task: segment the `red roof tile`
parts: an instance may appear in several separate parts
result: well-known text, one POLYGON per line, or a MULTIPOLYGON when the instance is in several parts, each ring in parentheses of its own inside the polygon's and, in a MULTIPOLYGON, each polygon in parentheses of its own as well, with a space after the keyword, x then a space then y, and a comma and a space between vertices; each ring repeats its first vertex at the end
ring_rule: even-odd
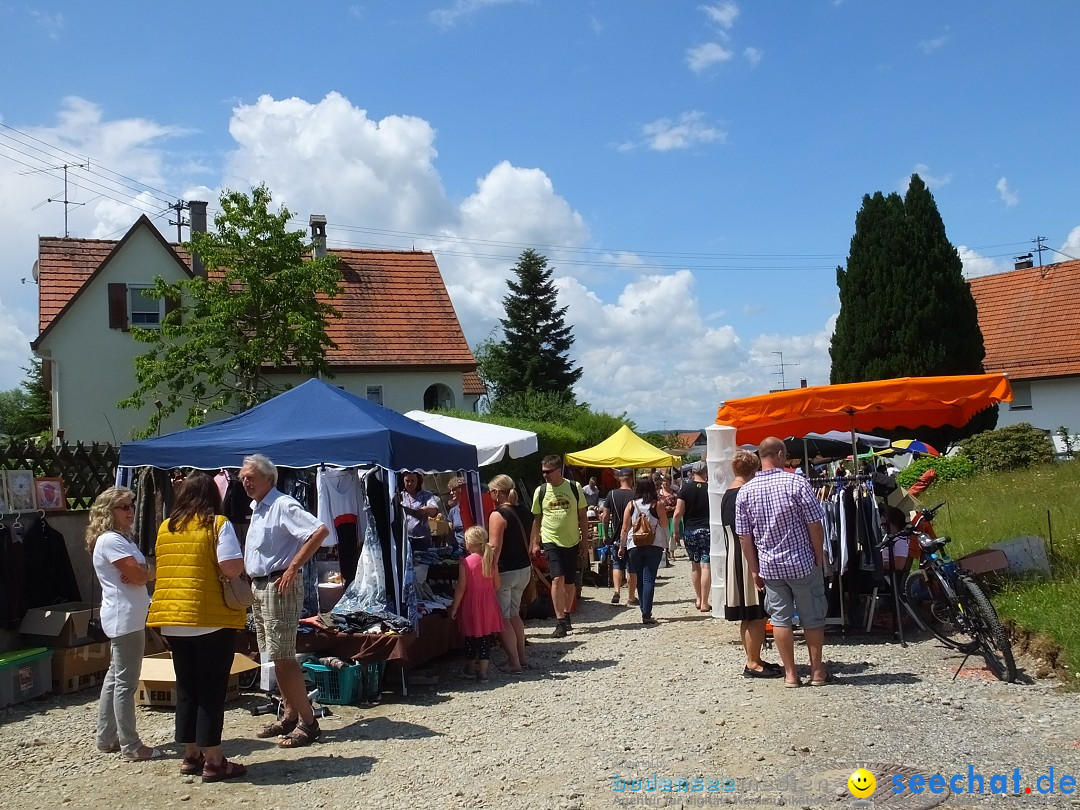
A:
MULTIPOLYGON (((338 346, 328 351, 328 362, 336 371, 363 370, 394 366, 457 367, 470 373, 476 365, 461 328, 434 257, 430 252, 366 250, 331 250, 339 259, 342 293, 330 302, 341 314, 329 323, 329 335, 338 346)), ((123 240, 97 240, 43 237, 39 239, 39 338, 77 294, 123 240)), ((177 245, 169 245, 189 269, 191 257, 177 245)), ((466 385, 479 385, 467 380, 466 385)))
POLYGON ((1080 297, 1080 261, 1069 261, 1056 264, 1013 271, 971 279, 969 284, 978 308, 978 318, 986 349, 985 371, 1006 373, 1014 380, 1073 375, 1080 375, 1080 312, 1074 304, 1080 297))
POLYGON ((463 394, 470 395, 483 395, 487 393, 485 385, 479 375, 475 372, 465 372, 463 375, 463 394))

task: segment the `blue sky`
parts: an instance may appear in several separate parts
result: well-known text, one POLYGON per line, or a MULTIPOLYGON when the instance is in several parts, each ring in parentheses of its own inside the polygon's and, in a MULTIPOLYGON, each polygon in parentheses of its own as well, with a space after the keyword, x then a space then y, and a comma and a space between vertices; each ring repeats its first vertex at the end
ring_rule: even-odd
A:
MULTIPOLYGON (((573 357, 584 369, 578 395, 601 409, 627 413, 645 428, 704 426, 721 400, 777 388, 780 351, 788 384, 828 382, 828 341, 838 306, 834 267, 844 261, 863 193, 902 191, 914 170, 930 185, 968 275, 1002 271, 1040 235, 1056 251, 1080 257, 1080 165, 1076 150, 1079 5, 1071 1, 878 3, 835 0, 682 3, 674 0, 448 0, 437 2, 226 3, 175 7, 144 3, 0 2, 5 87, 0 105, 0 390, 18 384, 36 329, 36 287, 27 282, 39 235, 63 234, 63 206, 41 202, 63 194, 56 172, 26 171, 89 158, 91 171, 72 171, 71 235, 118 238, 142 211, 156 215, 174 198, 215 200, 221 190, 266 182, 303 224, 312 211, 328 215, 330 245, 434 249, 471 345, 496 325, 508 273, 522 249, 533 246, 550 257, 577 341, 573 357)), ((172 239, 167 212, 155 220, 172 239)))

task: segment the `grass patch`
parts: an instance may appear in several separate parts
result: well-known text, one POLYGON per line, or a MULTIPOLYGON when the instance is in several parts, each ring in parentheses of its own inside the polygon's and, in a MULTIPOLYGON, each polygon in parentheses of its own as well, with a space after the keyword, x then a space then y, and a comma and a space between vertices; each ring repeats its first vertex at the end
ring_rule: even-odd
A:
POLYGON ((936 531, 953 539, 948 549, 955 558, 990 544, 1022 535, 1033 535, 1049 539, 1052 528, 1052 582, 1034 579, 1008 582, 992 596, 995 607, 1003 618, 1012 620, 1026 630, 1046 636, 1065 649, 1064 662, 1074 678, 1080 671, 1080 630, 1075 621, 1076 606, 1080 604, 1080 502, 1075 495, 1080 489, 1080 460, 1045 465, 1022 471, 985 474, 967 480, 946 482, 935 486, 922 498, 926 504, 948 501, 935 522, 936 531))

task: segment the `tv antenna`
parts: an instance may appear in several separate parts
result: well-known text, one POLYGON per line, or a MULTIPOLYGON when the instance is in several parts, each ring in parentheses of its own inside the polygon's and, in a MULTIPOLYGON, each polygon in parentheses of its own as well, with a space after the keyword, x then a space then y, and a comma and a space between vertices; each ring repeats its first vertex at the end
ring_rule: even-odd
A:
POLYGON ((774 375, 780 377, 781 386, 780 390, 786 390, 785 368, 798 366, 799 362, 791 362, 785 363, 783 359, 783 352, 778 350, 771 353, 778 355, 778 361, 777 365, 779 369, 778 371, 774 372, 774 375))
POLYGON ((43 168, 21 173, 24 175, 63 170, 63 179, 64 185, 63 198, 59 199, 50 197, 45 202, 62 202, 64 206, 64 238, 69 238, 69 207, 74 206, 81 206, 87 203, 71 201, 68 195, 68 170, 79 168, 89 170, 90 164, 88 160, 86 163, 74 164, 65 164, 58 166, 47 166, 43 168))

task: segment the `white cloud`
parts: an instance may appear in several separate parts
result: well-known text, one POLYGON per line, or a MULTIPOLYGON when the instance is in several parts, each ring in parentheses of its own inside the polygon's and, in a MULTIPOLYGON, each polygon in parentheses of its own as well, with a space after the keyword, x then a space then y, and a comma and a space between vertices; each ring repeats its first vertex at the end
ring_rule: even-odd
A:
POLYGON ((1006 263, 998 259, 982 256, 972 249, 964 245, 958 245, 957 250, 963 264, 963 273, 966 278, 973 278, 1007 271, 1012 269, 1011 263, 1006 263))
POLYGON ((763 56, 763 51, 753 46, 748 46, 743 51, 743 55, 751 65, 751 67, 756 67, 760 62, 763 56))
POLYGON ((722 142, 726 141, 726 132, 705 122, 703 113, 696 111, 683 112, 676 120, 662 118, 643 125, 641 129, 642 139, 641 143, 654 151, 664 152, 680 149, 688 149, 700 144, 722 142))
POLYGON ((1076 257, 1080 258, 1080 225, 1072 229, 1068 235, 1065 242, 1061 245, 1060 252, 1065 256, 1057 256, 1057 260, 1069 260, 1064 257, 1076 257))
POLYGON ((703 6, 700 9, 706 14, 710 21, 723 29, 730 29, 734 23, 739 14, 739 7, 733 2, 724 2, 713 5, 703 6))
POLYGON ((693 72, 700 73, 715 65, 731 60, 735 53, 717 42, 708 42, 703 44, 689 48, 686 54, 686 63, 693 72))
POLYGON ((1014 207, 1019 203, 1020 199, 1018 194, 1014 189, 1010 188, 1007 178, 1003 176, 997 182, 995 186, 1001 199, 1004 203, 1006 207, 1014 207))
POLYGON ((949 41, 949 33, 944 33, 936 37, 921 40, 916 44, 919 50, 928 55, 940 50, 949 41))
POLYGON ((49 38, 54 40, 59 39, 60 35, 64 28, 65 24, 64 16, 61 12, 51 13, 29 8, 27 10, 38 26, 44 30, 49 38))
MULTIPOLYGON (((925 164, 920 163, 915 165, 913 172, 919 175, 928 188, 933 191, 943 187, 951 183, 953 177, 952 173, 948 173, 937 175, 931 172, 930 167, 925 164)), ((905 194, 910 184, 910 175, 902 179, 898 185, 900 193, 905 194)))
POLYGON ((511 3, 522 2, 524 0, 457 0, 447 8, 437 9, 430 12, 429 19, 437 25, 443 28, 453 27, 460 19, 480 12, 489 7, 511 3))

